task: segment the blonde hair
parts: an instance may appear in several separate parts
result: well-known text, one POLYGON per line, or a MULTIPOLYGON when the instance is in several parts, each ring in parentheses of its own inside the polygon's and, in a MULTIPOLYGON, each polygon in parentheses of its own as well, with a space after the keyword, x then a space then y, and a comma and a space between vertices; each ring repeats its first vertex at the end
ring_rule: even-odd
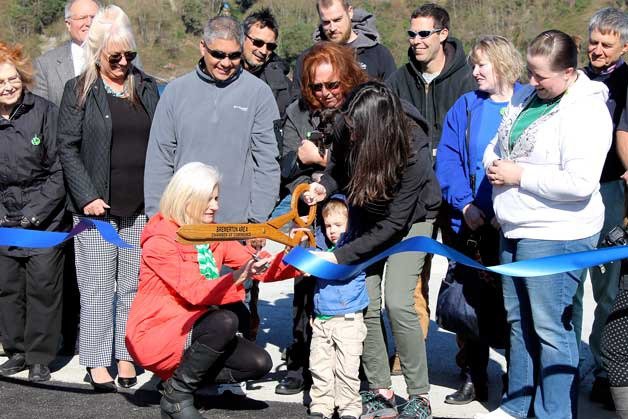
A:
POLYGON ((478 52, 485 54, 494 69, 499 84, 502 88, 513 85, 523 74, 525 64, 521 54, 507 38, 495 35, 486 35, 477 39, 469 54, 468 59, 472 64, 477 63, 478 52))
POLYGON ((160 212, 167 219, 174 220, 178 225, 197 224, 201 223, 202 215, 206 209, 214 188, 218 186, 220 181, 220 176, 218 172, 214 167, 198 162, 192 162, 186 164, 176 171, 166 188, 161 198, 160 205, 160 212))
MULTIPOLYGON (((114 5, 110 5, 103 9, 100 9, 94 18, 89 30, 88 36, 83 46, 85 58, 85 64, 83 72, 81 73, 77 87, 79 89, 78 102, 81 107, 84 104, 89 91, 99 77, 100 56, 109 44, 118 44, 135 51, 137 48, 135 38, 133 34, 130 21, 127 15, 120 7, 114 5)), ((134 78, 127 75, 125 82, 125 88, 129 95, 127 99, 136 104, 137 100, 135 90, 134 78)))
POLYGON ((22 83, 26 88, 30 89, 33 87, 34 83, 33 67, 29 59, 24 50, 23 46, 19 44, 9 45, 11 44, 6 44, 0 41, 0 63, 7 63, 14 66, 22 83))
POLYGON ((338 214, 343 216, 348 219, 348 208, 346 204, 342 201, 337 199, 332 199, 326 203, 323 208, 321 212, 323 219, 329 216, 334 214, 338 214))

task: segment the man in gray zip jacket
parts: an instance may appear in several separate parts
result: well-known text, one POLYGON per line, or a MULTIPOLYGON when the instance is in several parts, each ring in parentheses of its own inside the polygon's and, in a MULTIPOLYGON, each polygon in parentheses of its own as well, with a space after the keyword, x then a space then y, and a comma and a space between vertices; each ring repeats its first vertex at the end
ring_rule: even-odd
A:
POLYGON ((198 161, 214 166, 221 173, 220 198, 221 206, 216 222, 264 222, 272 210, 278 196, 280 172, 277 160, 278 150, 273 122, 279 119, 279 112, 271 90, 266 83, 241 68, 243 32, 239 23, 231 17, 222 16, 209 19, 199 46, 202 56, 195 70, 171 82, 166 88, 157 107, 150 135, 145 170, 145 196, 146 214, 151 216, 158 212, 161 195, 176 170, 187 162, 198 161))

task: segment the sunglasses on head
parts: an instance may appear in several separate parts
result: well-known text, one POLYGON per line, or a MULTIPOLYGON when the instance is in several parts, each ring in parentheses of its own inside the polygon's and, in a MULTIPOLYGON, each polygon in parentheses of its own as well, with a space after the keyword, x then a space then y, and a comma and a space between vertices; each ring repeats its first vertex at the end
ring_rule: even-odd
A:
POLYGON ((110 64, 118 64, 122 59, 124 57, 128 63, 129 63, 135 59, 137 55, 137 51, 126 51, 122 53, 117 53, 110 55, 109 54, 108 61, 110 64))
POLYGON ((442 28, 438 29, 426 30, 422 30, 415 32, 411 30, 408 30, 407 33, 410 39, 415 39, 413 38, 420 37, 418 38, 423 39, 427 38, 432 35, 432 34, 441 32, 444 29, 442 28))
POLYGON ((257 48, 261 48, 265 45, 266 45, 268 50, 270 51, 274 51, 277 47, 278 46, 276 43, 272 42, 266 42, 260 39, 254 38, 250 36, 247 33, 246 37, 251 40, 252 44, 257 48))
POLYGON ((242 53, 241 51, 236 51, 231 53, 227 53, 223 51, 215 50, 209 48, 203 40, 203 45, 204 47, 211 56, 215 59, 219 60, 223 60, 227 58, 231 61, 236 61, 241 59, 242 53))
POLYGON ((310 89, 314 92, 321 92, 324 86, 328 91, 329 91, 337 89, 340 87, 340 81, 331 81, 333 82, 317 83, 311 84, 309 85, 310 89))

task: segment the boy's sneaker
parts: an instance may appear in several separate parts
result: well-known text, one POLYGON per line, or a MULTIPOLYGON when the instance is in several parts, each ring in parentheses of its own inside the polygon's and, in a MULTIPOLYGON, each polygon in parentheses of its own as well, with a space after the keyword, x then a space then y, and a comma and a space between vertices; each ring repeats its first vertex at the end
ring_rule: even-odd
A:
POLYGON ((354 416, 344 415, 339 418, 341 419, 359 419, 354 416))
POLYGON ((392 419, 397 418, 397 410, 395 406, 395 400, 393 391, 388 389, 379 389, 360 392, 362 400, 363 412, 359 419, 392 419))
POLYGON ((419 395, 415 395, 410 398, 405 404, 401 405, 401 411, 398 417, 400 419, 432 419, 432 413, 430 404, 429 400, 425 397, 419 395))

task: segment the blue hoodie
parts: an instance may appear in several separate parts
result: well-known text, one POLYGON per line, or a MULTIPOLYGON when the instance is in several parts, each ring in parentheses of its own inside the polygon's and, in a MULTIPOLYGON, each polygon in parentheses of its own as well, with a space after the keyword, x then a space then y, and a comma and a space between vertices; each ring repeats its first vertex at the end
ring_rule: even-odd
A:
MULTIPOLYGON (((484 150, 496 134, 502 119, 501 110, 507 107, 508 102, 499 103, 490 99, 486 93, 476 90, 465 94, 458 99, 447 113, 443 127, 442 134, 438 147, 436 161, 436 175, 442 191, 443 200, 447 202, 451 208, 450 215, 451 226, 455 232, 459 232, 462 222, 462 210, 467 204, 472 203, 483 211, 486 217, 486 222, 490 222, 494 215, 492 199, 492 188, 486 176, 482 161, 484 150), (469 150, 468 154, 466 142, 467 114, 471 117, 469 150), (475 191, 471 190, 470 181, 471 175, 475 175, 475 191)), ((517 82, 514 87, 515 91, 519 90, 521 86, 517 82)))
MULTIPOLYGON (((369 302, 366 286, 366 274, 363 272, 352 278, 344 280, 327 280, 319 278, 315 278, 317 282, 314 297, 314 310, 317 315, 326 315, 333 316, 359 312, 368 306, 369 302)), ((324 223, 320 222, 320 227, 316 231, 316 243, 318 249, 327 251, 334 245, 327 240, 325 233, 324 223)), ((345 243, 349 241, 353 231, 348 226, 348 231, 341 236, 335 247, 340 247, 345 243)), ((346 198, 342 195, 334 195, 329 199, 334 200, 339 200, 346 204, 346 198)), ((353 218, 350 211, 349 220, 353 218)), ((349 226, 355 225, 350 222, 349 226)))

